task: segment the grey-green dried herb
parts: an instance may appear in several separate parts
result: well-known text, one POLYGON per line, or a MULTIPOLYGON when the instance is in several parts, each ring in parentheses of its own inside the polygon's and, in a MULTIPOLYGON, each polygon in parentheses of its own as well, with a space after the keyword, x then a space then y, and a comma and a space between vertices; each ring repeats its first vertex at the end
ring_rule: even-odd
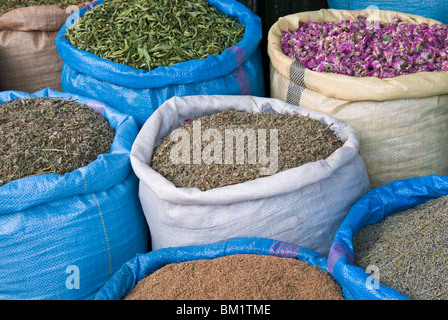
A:
POLYGON ((0 187, 14 180, 34 175, 53 173, 58 174, 64 174, 86 165, 96 159, 99 154, 108 153, 114 138, 114 130, 106 120, 97 112, 83 104, 70 100, 43 97, 39 98, 32 97, 27 99, 13 100, 0 104, 0 154, 0 187))
MULTIPOLYGON (((225 138, 226 132, 239 130, 243 133, 253 132, 256 137, 255 144, 258 152, 265 154, 272 161, 270 154, 273 131, 277 132, 276 141, 277 145, 276 160, 278 165, 277 172, 297 167, 307 163, 328 158, 332 153, 343 145, 339 138, 329 128, 318 121, 295 113, 291 114, 250 113, 233 110, 226 110, 188 122, 180 127, 188 132, 190 147, 190 160, 183 163, 176 163, 172 161, 172 149, 179 145, 180 141, 173 140, 171 134, 163 138, 161 144, 154 149, 150 166, 178 187, 189 188, 197 188, 203 191, 256 179, 265 176, 260 169, 269 166, 266 161, 250 160, 249 153, 249 139, 241 140, 239 145, 235 138, 231 154, 233 158, 226 162, 226 143, 225 138), (200 161, 195 161, 195 153, 198 149, 204 156, 204 151, 213 144, 215 139, 201 139, 200 148, 195 147, 195 138, 194 127, 199 122, 202 136, 209 130, 218 130, 222 139, 221 148, 216 150, 218 157, 207 163, 202 155, 200 161), (237 160, 238 150, 241 146, 241 142, 244 149, 244 159, 237 160), (264 129, 265 135, 262 135, 260 129, 264 129)), ((213 150, 210 155, 215 155, 213 150)))
POLYGON ((36 6, 49 5, 57 5, 63 8, 67 8, 71 5, 77 5, 83 2, 79 0, 75 1, 76 0, 0 0, 0 15, 15 9, 26 7, 36 6))
POLYGON ((441 196, 413 208, 396 213, 377 223, 368 226, 358 232, 354 237, 353 244, 355 259, 355 265, 365 269, 370 265, 376 266, 379 270, 379 282, 392 288, 412 299, 419 300, 448 300, 448 197, 441 196))
POLYGON ((243 37, 245 28, 233 18, 222 13, 212 6, 205 0, 188 1, 184 0, 107 0, 96 6, 68 28, 65 36, 75 48, 89 52, 110 61, 130 66, 136 69, 150 70, 163 66, 171 66, 176 63, 190 60, 203 59, 210 55, 220 54, 229 47, 238 43, 243 37))

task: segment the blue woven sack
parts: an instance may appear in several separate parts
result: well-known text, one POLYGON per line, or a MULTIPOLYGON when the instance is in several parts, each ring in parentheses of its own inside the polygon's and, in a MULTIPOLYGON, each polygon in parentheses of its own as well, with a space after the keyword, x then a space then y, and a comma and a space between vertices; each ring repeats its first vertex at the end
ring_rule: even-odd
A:
POLYGON ((138 180, 132 170, 129 157, 132 144, 138 132, 137 124, 132 117, 119 113, 103 103, 87 98, 45 89, 32 94, 15 91, 0 92, 0 104, 7 101, 35 97, 49 97, 69 99, 85 104, 101 113, 114 129, 115 136, 109 153, 99 155, 96 160, 87 165, 64 175, 54 174, 36 175, 15 180, 0 187, 0 300, 91 299, 102 286, 121 265, 136 254, 147 252, 149 234, 138 196, 138 180))
POLYGON ((379 282, 379 286, 375 284, 373 276, 368 273, 363 269, 354 265, 353 239, 357 232, 370 225, 381 221, 391 215, 414 207, 434 198, 448 195, 448 176, 430 175, 429 176, 419 177, 393 181, 386 185, 372 189, 354 205, 339 228, 336 234, 328 256, 328 270, 341 285, 345 296, 357 300, 408 300, 409 298, 395 290, 379 282))
POLYGON ((423 17, 437 20, 443 23, 448 23, 448 1, 444 0, 328 0, 328 5, 331 9, 354 10, 361 10, 366 9, 370 6, 374 6, 381 10, 386 10, 395 11, 423 16, 423 17))
POLYGON ((316 266, 327 272, 327 258, 311 250, 286 242, 263 238, 235 238, 229 240, 202 245, 176 247, 172 247, 155 250, 145 254, 139 254, 125 263, 101 289, 96 296, 96 300, 119 300, 125 297, 143 277, 148 275, 170 263, 175 263, 205 259, 212 259, 224 256, 239 254, 257 254, 293 258, 303 261, 311 265, 316 266))
POLYGON ((262 36, 261 19, 245 6, 237 1, 233 0, 209 0, 219 11, 237 18, 241 24, 245 26, 245 33, 243 39, 237 44, 228 48, 218 55, 213 55, 201 60, 192 60, 178 63, 171 66, 161 67, 148 71, 141 69, 137 70, 129 66, 108 61, 88 52, 77 49, 71 45, 68 39, 61 37, 66 33, 66 29, 89 10, 103 2, 103 0, 93 2, 71 15, 58 34, 56 41, 57 50, 63 61, 61 80, 63 91, 70 92, 102 101, 122 112, 133 115, 140 128, 150 115, 165 101, 174 96, 222 94, 265 96, 261 50, 259 46, 262 36))

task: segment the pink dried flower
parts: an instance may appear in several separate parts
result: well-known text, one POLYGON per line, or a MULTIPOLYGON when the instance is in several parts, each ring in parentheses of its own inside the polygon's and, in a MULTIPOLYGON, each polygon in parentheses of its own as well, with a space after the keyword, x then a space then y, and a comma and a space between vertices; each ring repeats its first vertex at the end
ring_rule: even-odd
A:
POLYGON ((337 23, 333 22, 326 23, 300 22, 297 30, 283 32, 281 43, 284 54, 296 60, 309 69, 319 72, 329 72, 360 77, 370 77, 389 78, 411 73, 427 71, 448 71, 448 26, 443 24, 436 24, 431 27, 427 24, 415 25, 404 23, 399 17, 394 17, 390 23, 371 22, 364 16, 359 16, 354 19, 348 19, 337 23))

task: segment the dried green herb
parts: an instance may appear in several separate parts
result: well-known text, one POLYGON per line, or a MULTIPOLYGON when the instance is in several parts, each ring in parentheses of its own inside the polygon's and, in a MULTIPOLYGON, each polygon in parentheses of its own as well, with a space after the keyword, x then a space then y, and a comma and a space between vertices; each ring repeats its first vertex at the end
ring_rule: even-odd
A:
POLYGON ((83 104, 70 100, 51 98, 46 97, 32 98, 8 101, 0 105, 0 160, 0 186, 17 179, 34 175, 51 173, 64 174, 86 165, 96 159, 99 154, 108 153, 114 137, 114 130, 106 120, 97 112, 83 104))
POLYGON ((448 300, 448 294, 448 197, 442 196, 413 208, 394 214, 379 222, 368 226, 357 233, 354 238, 353 243, 355 258, 355 265, 365 269, 371 264, 379 268, 379 282, 392 288, 410 298, 418 300, 448 300))
POLYGON ((71 5, 77 5, 83 2, 79 0, 75 1, 76 0, 0 0, 0 15, 1 15, 14 9, 33 6, 52 5, 57 5, 63 8, 67 8, 71 5))
MULTIPOLYGON (((186 142, 181 139, 174 139, 171 134, 163 138, 161 144, 155 148, 150 166, 178 187, 195 188, 205 191, 210 189, 252 180, 265 176, 260 169, 269 167, 275 159, 277 167, 274 173, 297 167, 310 162, 325 159, 344 144, 339 139, 329 128, 318 121, 295 113, 291 114, 250 113, 233 110, 227 110, 190 121, 179 128, 188 131, 190 150, 188 159, 181 163, 173 161, 173 154, 176 155, 179 144, 186 142), (200 122, 201 137, 200 146, 195 140, 199 136, 194 132, 200 122), (241 133, 242 140, 229 135, 233 140, 224 140, 229 133, 241 133), (216 137, 205 139, 205 132, 211 133, 216 130, 216 137), (250 151, 256 151, 251 154, 255 156, 250 158, 250 151), (243 155, 244 159, 238 158, 238 154, 243 155), (251 144, 248 137, 253 137, 251 144), (226 153, 227 145, 230 152, 226 153), (238 153, 238 149, 245 152, 238 153), (211 145, 219 147, 214 149, 211 145), (207 158, 203 155, 211 155, 207 158), (229 153, 231 157, 227 158, 229 153)), ((180 149, 179 157, 186 156, 180 149)))
POLYGON ((110 61, 127 65, 137 69, 151 70, 163 66, 171 66, 176 63, 186 61, 205 58, 210 55, 220 54, 227 48, 238 43, 242 39, 244 32, 244 26, 240 24, 233 18, 223 14, 205 0, 188 1, 184 0, 107 0, 96 6, 68 28, 65 36, 75 48, 89 52, 110 61))

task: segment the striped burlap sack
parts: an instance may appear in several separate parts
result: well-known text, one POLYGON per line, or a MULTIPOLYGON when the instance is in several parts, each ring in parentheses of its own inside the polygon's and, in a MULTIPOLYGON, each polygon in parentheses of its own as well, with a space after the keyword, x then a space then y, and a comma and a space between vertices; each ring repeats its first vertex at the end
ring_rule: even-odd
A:
POLYGON ((0 91, 12 90, 32 93, 45 88, 62 91, 61 80, 62 60, 56 50, 55 38, 58 32, 69 16, 85 4, 81 0, 79 5, 65 8, 55 5, 32 6, 14 9, 0 16, 0 91))
POLYGON ((394 16, 398 16, 405 22, 415 24, 427 23, 431 25, 439 22, 418 16, 389 11, 368 10, 354 11, 325 9, 318 11, 298 13, 280 18, 271 28, 268 35, 268 54, 270 58, 270 96, 306 108, 325 113, 352 126, 358 133, 361 139, 360 152, 366 165, 372 187, 383 185, 395 180, 431 174, 448 175, 448 72, 424 72, 384 79, 372 77, 357 77, 312 71, 284 54, 280 42, 282 30, 296 30, 300 21, 328 22, 332 21, 337 22, 363 14, 369 19, 373 16, 381 22, 390 22, 394 16))

